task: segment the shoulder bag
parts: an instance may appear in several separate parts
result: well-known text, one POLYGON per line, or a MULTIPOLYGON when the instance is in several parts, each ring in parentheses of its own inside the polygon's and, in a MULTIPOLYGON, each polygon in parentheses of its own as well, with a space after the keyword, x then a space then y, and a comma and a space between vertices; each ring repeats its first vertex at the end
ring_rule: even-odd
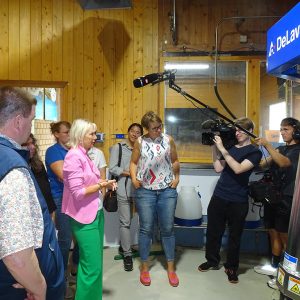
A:
MULTIPOLYGON (((117 195, 116 190, 109 190, 105 193, 103 201, 103 206, 107 212, 116 212, 118 208, 117 195)), ((122 152, 122 148, 120 143, 118 143, 119 147, 118 168, 121 164, 122 152)), ((114 180, 118 181, 118 177, 116 177, 112 176, 111 179, 116 179, 114 180)))

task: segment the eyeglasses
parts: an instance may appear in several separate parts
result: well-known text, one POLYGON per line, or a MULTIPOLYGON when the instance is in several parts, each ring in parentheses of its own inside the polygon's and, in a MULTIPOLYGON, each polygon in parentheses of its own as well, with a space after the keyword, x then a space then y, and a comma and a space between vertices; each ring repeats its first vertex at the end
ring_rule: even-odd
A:
POLYGON ((163 126, 163 124, 160 124, 159 126, 151 128, 149 128, 149 130, 157 132, 158 130, 162 130, 163 126))

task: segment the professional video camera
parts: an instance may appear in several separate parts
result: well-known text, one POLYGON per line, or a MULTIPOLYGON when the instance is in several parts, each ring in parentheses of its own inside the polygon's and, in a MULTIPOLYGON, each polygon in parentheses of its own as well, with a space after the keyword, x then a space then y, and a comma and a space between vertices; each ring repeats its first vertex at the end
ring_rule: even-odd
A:
POLYGON ((202 133, 202 144, 205 145, 213 145, 214 143, 213 139, 217 134, 221 137, 223 144, 226 149, 228 149, 238 143, 236 137, 235 132, 236 134, 236 129, 234 125, 230 123, 225 123, 225 121, 221 119, 217 119, 215 120, 208 120, 202 123, 202 129, 209 129, 210 131, 202 133))

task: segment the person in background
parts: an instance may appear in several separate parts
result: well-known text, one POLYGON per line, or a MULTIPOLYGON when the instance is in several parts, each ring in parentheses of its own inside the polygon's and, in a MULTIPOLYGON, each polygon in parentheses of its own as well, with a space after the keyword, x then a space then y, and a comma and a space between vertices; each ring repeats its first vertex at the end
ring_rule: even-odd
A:
POLYGON ((53 220, 54 214, 55 209, 56 211, 56 206, 52 196, 49 181, 46 170, 42 161, 39 155, 39 148, 36 139, 32 133, 30 133, 30 135, 26 142, 21 146, 28 148, 30 156, 29 160, 29 164, 30 168, 34 175, 37 182, 46 201, 49 212, 53 220))
POLYGON ((109 165, 110 174, 118 178, 118 187, 117 192, 120 235, 120 239, 121 245, 118 251, 123 255, 124 271, 133 271, 133 266, 131 244, 131 236, 130 229, 133 212, 133 201, 134 191, 130 176, 129 169, 130 161, 133 147, 135 142, 143 133, 143 127, 137 123, 132 123, 128 129, 128 137, 126 141, 121 144, 121 159, 120 166, 118 166, 120 148, 118 144, 114 145, 111 150, 109 165))
POLYGON ((100 173, 87 154, 93 145, 96 139, 96 124, 90 122, 82 119, 78 119, 74 121, 70 130, 70 144, 71 148, 65 157, 63 169, 64 187, 62 207, 62 212, 69 216, 70 224, 79 248, 79 260, 77 276, 77 283, 75 300, 98 300, 102 299, 103 238, 104 230, 104 216, 102 202, 103 197, 101 191, 102 188, 116 189, 116 184, 115 180, 101 180, 100 173))
MULTIPOLYGON (((271 175, 278 189, 281 193, 281 201, 277 204, 273 204, 271 205, 267 203, 264 206, 264 222, 270 238, 272 255, 271 265, 257 266, 254 267, 254 271, 260 274, 267 275, 276 276, 278 265, 286 248, 288 239, 288 232, 293 196, 295 182, 300 150, 300 124, 298 120, 290 117, 284 119, 281 121, 280 130, 282 138, 286 145, 274 149, 272 145, 265 139, 260 137, 256 139, 256 143, 265 147, 270 155, 266 160, 262 160, 260 166, 264 169, 270 168, 271 175), (295 134, 297 130, 298 134, 295 134)), ((276 289, 278 289, 275 277, 267 282, 269 287, 276 289)))
POLYGON ((139 233, 139 250, 141 261, 140 281, 143 285, 148 286, 152 283, 149 272, 148 258, 150 250, 155 220, 158 220, 162 243, 167 262, 167 273, 170 285, 176 288, 179 284, 179 280, 175 271, 175 263, 174 265, 175 252, 174 217, 178 194, 176 190, 179 180, 180 164, 178 158, 175 144, 172 137, 162 133, 163 125, 161 119, 156 113, 149 111, 142 117, 141 124, 147 131, 146 134, 138 138, 134 145, 133 151, 130 164, 130 173, 133 185, 137 189, 135 194, 137 210, 139 215, 140 226, 139 233))
POLYGON ((62 258, 57 241, 55 229, 48 210, 46 202, 34 177, 28 166, 29 152, 20 146, 28 140, 31 129, 32 121, 35 116, 36 100, 22 89, 10 87, 1 87, 0 92, 0 212, 0 300, 21 300, 28 299, 40 300, 51 299, 63 300, 64 292, 64 275, 62 258))
MULTIPOLYGON (((214 138, 214 145, 211 146, 212 150, 213 165, 216 172, 221 174, 213 193, 208 207, 207 214, 208 220, 206 238, 206 251, 205 256, 207 261, 201 264, 198 268, 199 271, 204 272, 211 270, 218 270, 220 261, 220 251, 223 234, 227 224, 229 232, 227 252, 227 258, 224 264, 226 274, 230 283, 238 283, 238 277, 237 273, 239 265, 239 260, 240 242, 248 210, 248 184, 253 168, 259 164, 262 154, 258 148, 251 144, 250 136, 236 126, 236 134, 237 144, 227 149, 223 146, 223 142, 220 136, 216 135, 214 138)), ((253 132, 254 126, 253 122, 249 119, 244 117, 236 120, 235 124, 245 129, 250 132, 253 132)))
MULTIPOLYGON (((88 151, 88 155, 95 165, 100 172, 100 175, 101 179, 105 180, 106 178, 106 169, 107 165, 106 160, 104 154, 101 150, 97 148, 93 145, 93 147, 88 151)), ((103 189, 102 191, 103 195, 105 193, 105 189, 103 189)))
POLYGON ((68 151, 69 131, 71 126, 69 122, 63 121, 55 122, 50 124, 50 129, 56 141, 56 143, 48 148, 45 155, 45 161, 52 194, 54 200, 57 207, 55 219, 55 225, 56 225, 58 241, 63 258, 66 281, 66 287, 65 298, 72 298, 73 294, 72 290, 69 286, 67 273, 69 256, 69 252, 72 240, 72 235, 68 216, 61 212, 62 204, 62 198, 64 185, 63 182, 63 167, 64 159, 68 151))

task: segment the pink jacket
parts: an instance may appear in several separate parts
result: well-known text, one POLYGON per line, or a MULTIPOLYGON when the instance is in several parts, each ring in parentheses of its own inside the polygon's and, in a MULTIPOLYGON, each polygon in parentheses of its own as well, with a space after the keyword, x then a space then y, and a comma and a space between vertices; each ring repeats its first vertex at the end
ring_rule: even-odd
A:
POLYGON ((85 224, 89 224, 94 221, 99 207, 99 197, 102 201, 102 196, 101 192, 96 192, 85 196, 85 188, 94 184, 98 183, 100 179, 100 175, 99 171, 87 155, 87 151, 79 145, 78 148, 73 148, 69 150, 64 160, 63 171, 64 187, 62 203, 62 212, 68 215, 80 223, 85 224))

